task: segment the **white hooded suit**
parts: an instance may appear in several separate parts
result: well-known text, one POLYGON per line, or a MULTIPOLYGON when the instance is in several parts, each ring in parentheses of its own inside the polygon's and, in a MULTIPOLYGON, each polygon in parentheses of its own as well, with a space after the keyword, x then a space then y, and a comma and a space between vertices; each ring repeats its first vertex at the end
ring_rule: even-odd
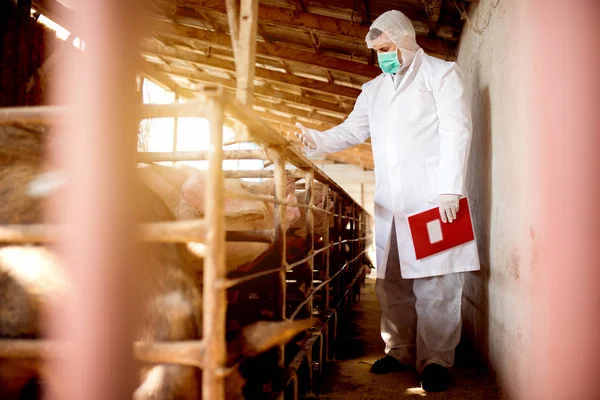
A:
MULTIPOLYGON (((377 293, 382 309, 382 337, 386 343, 386 353, 405 363, 414 360, 413 349, 417 344, 417 368, 420 372, 427 364, 434 363, 450 368, 454 361, 454 349, 460 340, 462 280, 460 272, 479 270, 479 261, 476 244, 472 242, 421 260, 416 259, 406 215, 433 208, 441 194, 466 195, 465 179, 471 135, 470 103, 464 89, 460 69, 456 64, 428 56, 416 45, 414 29, 409 19, 397 11, 390 11, 380 16, 371 26, 385 33, 384 40, 391 40, 402 52, 402 67, 396 75, 384 73, 364 85, 352 112, 342 124, 325 132, 308 130, 316 144, 316 150, 306 149, 309 156, 336 152, 371 139, 375 165, 376 184, 375 199, 375 232, 377 260, 377 293)), ((367 43, 370 48, 377 43, 368 36, 367 43)))

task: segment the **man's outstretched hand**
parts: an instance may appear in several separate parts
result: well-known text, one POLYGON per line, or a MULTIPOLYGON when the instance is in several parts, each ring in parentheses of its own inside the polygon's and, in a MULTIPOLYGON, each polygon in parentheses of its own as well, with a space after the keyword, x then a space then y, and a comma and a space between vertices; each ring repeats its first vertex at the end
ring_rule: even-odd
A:
POLYGON ((316 144, 312 137, 308 131, 308 129, 298 122, 297 121, 295 125, 302 131, 299 133, 295 132, 295 135, 303 144, 305 146, 312 150, 316 150, 316 144))

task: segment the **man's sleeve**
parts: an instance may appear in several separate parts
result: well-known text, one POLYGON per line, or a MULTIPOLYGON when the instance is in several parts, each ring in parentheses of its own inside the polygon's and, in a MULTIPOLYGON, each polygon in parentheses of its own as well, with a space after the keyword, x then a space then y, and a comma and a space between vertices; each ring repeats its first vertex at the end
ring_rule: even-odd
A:
POLYGON ((369 127, 368 106, 365 92, 364 91, 358 96, 353 110, 344 122, 333 128, 322 132, 309 128, 309 132, 316 144, 317 150, 312 150, 306 148, 306 152, 309 157, 336 152, 343 150, 366 141, 370 135, 369 127))
POLYGON ((448 63, 441 72, 434 77, 432 85, 439 121, 440 149, 439 178, 439 194, 454 194, 461 195, 465 194, 465 180, 472 129, 470 105, 470 100, 465 89, 460 68, 454 63, 448 63))

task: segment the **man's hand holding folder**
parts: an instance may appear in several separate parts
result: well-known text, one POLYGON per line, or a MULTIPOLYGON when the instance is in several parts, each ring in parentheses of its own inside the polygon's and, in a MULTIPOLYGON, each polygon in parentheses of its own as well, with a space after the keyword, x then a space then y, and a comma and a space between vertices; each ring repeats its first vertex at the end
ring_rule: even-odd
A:
POLYGON ((457 205, 451 205, 450 216, 446 213, 442 213, 442 206, 438 207, 419 213, 408 216, 408 221, 411 232, 414 247, 417 260, 419 260, 472 241, 474 240, 474 232, 469 207, 468 199, 466 197, 457 199, 457 205), (463 210, 459 215, 457 212, 459 208, 463 210), (451 223, 443 223, 445 218, 451 223), (452 221, 449 217, 453 217, 452 221))

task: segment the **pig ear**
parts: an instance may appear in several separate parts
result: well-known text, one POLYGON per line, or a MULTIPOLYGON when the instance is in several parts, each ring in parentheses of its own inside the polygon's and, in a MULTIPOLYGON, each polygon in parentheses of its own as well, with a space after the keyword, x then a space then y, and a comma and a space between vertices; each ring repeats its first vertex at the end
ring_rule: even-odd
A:
POLYGON ((285 344, 295 336, 313 326, 318 321, 310 319, 276 322, 259 321, 242 329, 240 334, 237 339, 240 343, 235 343, 240 352, 240 355, 247 358, 254 357, 280 344, 285 344))

